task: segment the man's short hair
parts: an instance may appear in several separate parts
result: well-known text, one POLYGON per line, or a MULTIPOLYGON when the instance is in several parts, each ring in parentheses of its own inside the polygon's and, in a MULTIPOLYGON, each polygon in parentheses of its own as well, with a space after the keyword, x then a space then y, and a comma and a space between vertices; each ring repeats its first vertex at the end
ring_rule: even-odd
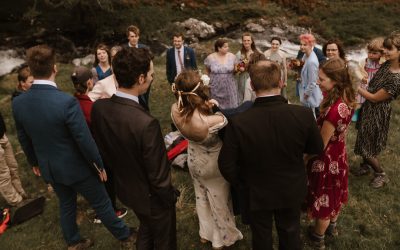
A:
POLYGON ((138 36, 140 35, 140 30, 137 26, 133 25, 131 25, 127 28, 126 32, 126 36, 129 37, 129 33, 132 32, 138 36))
POLYGON ((46 45, 39 45, 32 47, 27 50, 27 59, 28 65, 31 71, 32 76, 35 78, 46 78, 50 77, 53 71, 54 66, 56 62, 55 53, 53 49, 46 45))
POLYGON ((250 71, 249 73, 251 81, 252 84, 255 91, 266 90, 268 90, 279 87, 279 82, 281 78, 281 71, 280 67, 277 63, 269 61, 260 61, 250 67, 250 71))
POLYGON ((113 59, 112 64, 113 72, 118 83, 120 87, 126 88, 130 88, 137 83, 140 75, 143 74, 146 76, 150 69, 150 63, 153 58, 153 56, 150 51, 146 48, 132 48, 124 48, 116 54, 113 59))
POLYGON ((173 38, 175 37, 179 38, 177 37, 182 37, 180 38, 184 39, 183 33, 179 32, 177 32, 173 34, 173 38))
POLYGON ((19 83, 21 82, 25 82, 30 75, 31 77, 31 72, 29 66, 26 64, 24 64, 18 69, 17 74, 17 78, 19 83))

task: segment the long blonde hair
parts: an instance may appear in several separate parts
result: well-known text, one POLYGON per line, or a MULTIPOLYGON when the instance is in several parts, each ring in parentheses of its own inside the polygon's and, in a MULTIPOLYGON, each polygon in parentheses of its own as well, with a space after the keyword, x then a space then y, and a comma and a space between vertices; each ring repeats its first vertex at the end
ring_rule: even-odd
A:
POLYGON ((338 98, 342 98, 342 99, 349 107, 354 108, 356 107, 355 97, 356 93, 352 83, 349 75, 348 68, 345 61, 340 58, 334 58, 336 59, 331 59, 322 64, 320 68, 326 75, 326 76, 332 80, 336 83, 331 91, 327 92, 321 104, 321 112, 323 112, 336 102, 338 98))

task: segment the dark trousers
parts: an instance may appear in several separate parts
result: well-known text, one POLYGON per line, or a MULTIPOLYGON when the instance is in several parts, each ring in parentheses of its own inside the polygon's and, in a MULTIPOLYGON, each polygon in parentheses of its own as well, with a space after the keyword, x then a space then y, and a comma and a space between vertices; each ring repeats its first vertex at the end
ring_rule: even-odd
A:
POLYGON ((301 249, 300 234, 300 207, 296 208, 290 208, 270 210, 266 210, 250 211, 250 225, 252 233, 252 244, 253 250, 273 250, 272 233, 272 222, 274 218, 279 240, 279 249, 284 250, 294 250, 301 249))
POLYGON ((117 209, 116 204, 116 195, 115 190, 114 179, 113 175, 112 170, 106 167, 105 167, 107 174, 107 180, 104 184, 108 195, 111 201, 112 206, 115 211, 117 209))
POLYGON ((177 249, 176 228, 176 220, 175 205, 170 208, 152 207, 151 211, 151 215, 146 215, 140 214, 135 212, 140 222, 139 230, 136 244, 137 250, 173 250, 177 249))
POLYGON ((117 217, 112 206, 104 186, 100 181, 97 176, 91 175, 86 179, 70 185, 65 185, 57 183, 52 183, 53 188, 59 199, 60 213, 60 220, 64 238, 69 246, 78 242, 81 238, 76 222, 77 197, 77 193, 81 194, 90 204, 104 225, 113 235, 113 236, 119 240, 123 240, 129 237, 130 233, 129 229, 122 220, 117 217))

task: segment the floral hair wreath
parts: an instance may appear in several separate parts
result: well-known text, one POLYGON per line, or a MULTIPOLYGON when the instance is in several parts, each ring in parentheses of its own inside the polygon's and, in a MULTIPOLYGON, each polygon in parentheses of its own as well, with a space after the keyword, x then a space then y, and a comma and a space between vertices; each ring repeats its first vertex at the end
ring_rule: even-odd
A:
POLYGON ((192 95, 199 96, 195 93, 194 93, 199 87, 201 85, 201 81, 199 81, 195 87, 189 92, 184 92, 176 88, 176 84, 174 82, 171 87, 172 92, 177 93, 178 95, 178 108, 179 112, 182 112, 183 110, 183 106, 182 95, 192 95))

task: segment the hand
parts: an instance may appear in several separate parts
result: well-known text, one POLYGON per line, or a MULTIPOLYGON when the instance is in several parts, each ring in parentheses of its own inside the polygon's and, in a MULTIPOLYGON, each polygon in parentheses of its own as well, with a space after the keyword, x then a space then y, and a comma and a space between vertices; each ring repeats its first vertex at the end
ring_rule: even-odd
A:
POLYGON ((214 106, 217 106, 218 108, 219 104, 218 101, 214 100, 216 99, 211 99, 207 101, 206 100, 207 105, 211 108, 214 106))
POLYGON ((41 176, 41 174, 40 170, 38 166, 34 166, 32 167, 33 173, 37 176, 41 176))
POLYGON ((368 77, 364 77, 361 82, 363 83, 361 84, 367 84, 368 82, 368 77))
POLYGON ((239 71, 242 72, 246 71, 245 70, 245 68, 243 67, 239 67, 239 71))
POLYGON ((304 94, 304 100, 307 100, 309 96, 310 95, 304 94))
POLYGON ((102 182, 106 182, 107 180, 107 175, 105 169, 101 169, 99 173, 99 177, 102 182))

